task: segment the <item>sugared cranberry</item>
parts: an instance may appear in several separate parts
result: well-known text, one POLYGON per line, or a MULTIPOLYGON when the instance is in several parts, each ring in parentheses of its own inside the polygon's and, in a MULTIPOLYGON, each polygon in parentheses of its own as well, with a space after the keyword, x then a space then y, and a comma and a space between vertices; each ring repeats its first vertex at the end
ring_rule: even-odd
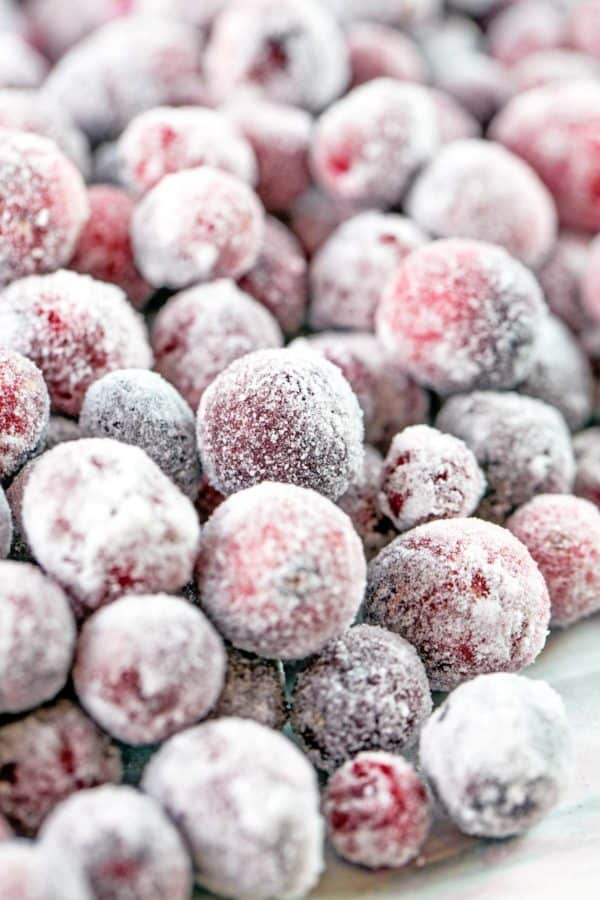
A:
POLYGON ((600 78, 600 63, 592 57, 570 50, 555 49, 537 52, 526 57, 512 69, 512 76, 518 90, 524 91, 560 81, 600 78))
POLYGON ((563 703, 559 695, 545 682, 502 673, 483 675, 457 688, 434 713, 422 731, 420 746, 420 763, 435 795, 457 826, 466 833, 484 837, 499 838, 521 833, 539 821, 556 803, 566 784, 571 762, 569 727, 563 703))
POLYGON ((329 196, 316 188, 312 187, 301 195, 294 204, 290 212, 290 226, 300 241, 307 255, 311 257, 327 239, 340 224, 356 214, 357 210, 353 204, 329 196))
POLYGON ((327 645, 298 676, 293 692, 292 725, 308 756, 318 768, 331 773, 357 753, 366 750, 381 750, 394 753, 414 745, 421 727, 431 711, 431 697, 425 669, 414 648, 406 640, 384 629, 360 624, 327 645))
POLYGON ((472 240, 450 239, 434 242, 414 251, 401 263, 385 291, 376 316, 377 334, 388 354, 397 360, 416 381, 443 394, 478 387, 510 387, 527 375, 533 364, 533 350, 537 333, 547 313, 541 290, 531 272, 499 246, 472 240))
POLYGON ((581 302, 585 316, 594 323, 600 323, 600 236, 596 236, 588 246, 581 274, 580 286, 581 290, 581 302))
MULTIPOLYGON (((582 232, 560 231, 554 249, 544 265, 538 272, 539 281, 549 306, 553 313, 560 318, 575 332, 581 332, 586 325, 589 311, 585 308, 581 289, 582 277, 587 265, 590 242, 590 236, 582 232)), ((600 321, 600 303, 597 313, 600 321)))
POLYGON ((481 135, 481 126, 475 117, 450 95, 440 90, 430 89, 430 94, 436 110, 440 142, 443 145, 459 140, 477 138, 481 135))
POLYGON ((367 445, 365 451, 363 467, 361 472, 346 492, 338 501, 340 508, 349 516, 356 531, 362 541, 366 559, 369 560, 374 556, 387 544, 396 537, 397 533, 391 522, 381 511, 378 500, 383 463, 383 458, 375 448, 367 445))
MULTIPOLYGON (((43 447, 48 429, 50 403, 47 388, 41 373, 35 365, 19 353, 10 349, 0 349, 0 479, 4 481, 15 475, 24 464, 43 447)), ((0 341, 5 337, 2 333, 0 341)))
POLYGON ((0 88, 23 89, 37 88, 42 84, 47 74, 48 68, 47 61, 18 34, 2 29, 0 33, 0 88))
POLYGON ((336 771, 330 779, 324 792, 322 805, 329 839, 337 853, 344 859, 370 868, 401 867, 416 857, 428 834, 431 823, 430 805, 425 787, 412 765, 401 756, 384 752, 371 751, 359 753, 336 771))
POLYGON ((94 900, 91 890, 83 874, 68 857, 25 840, 15 840, 0 842, 0 896, 9 900, 54 900, 94 900))
POLYGON ((75 7, 70 0, 28 0, 27 5, 28 24, 34 44, 39 47, 49 58, 56 60, 77 43, 98 28, 114 19, 133 11, 134 7, 139 4, 139 0, 80 0, 75 7))
POLYGON ((348 517, 329 500, 303 488, 271 482, 264 482, 229 498, 217 508, 204 529, 197 569, 197 580, 201 604, 221 632, 235 647, 270 658, 299 659, 317 651, 351 624, 361 604, 365 578, 365 562, 361 544, 348 517))
POLYGON ((500 11, 492 20, 487 31, 487 45, 492 56, 510 66, 536 52, 565 46, 567 42, 567 17, 565 9, 558 4, 548 3, 543 0, 524 0, 500 11))
POLYGON ((575 494, 588 500, 600 507, 600 427, 593 427, 585 430, 576 435, 573 440, 573 446, 576 463, 576 473, 574 490, 575 494))
POLYGON ((427 72, 424 60, 415 42, 398 30, 379 24, 359 21, 348 29, 347 36, 353 87, 380 77, 389 77, 404 81, 423 83, 427 80, 427 72))
POLYGON ((600 60, 600 3, 596 0, 585 0, 573 5, 571 9, 569 28, 569 34, 572 44, 578 49, 600 60))
POLYGON ((256 351, 235 361, 211 383, 203 394, 198 411, 198 444, 204 469, 212 485, 227 495, 265 480, 284 482, 314 489, 335 500, 343 494, 358 473, 362 462, 363 427, 361 410, 352 389, 337 367, 315 355, 287 349, 256 351))
POLYGON ((480 52, 468 51, 440 59, 440 64, 434 67, 434 85, 452 96, 456 101, 482 124, 486 124, 498 110, 502 108, 512 95, 514 90, 509 70, 496 60, 480 52))
POLYGON ((419 0, 418 4, 410 0, 324 0, 340 20, 350 22, 358 20, 363 21, 371 21, 402 28, 409 28, 420 24, 434 18, 439 11, 440 5, 440 0, 419 0))
POLYGON ((227 654, 227 664, 224 686, 212 715, 215 718, 232 717, 249 718, 277 731, 282 729, 287 719, 283 671, 281 663, 273 660, 267 660, 239 651, 234 648, 229 648, 227 654))
POLYGON ((13 529, 11 508, 4 491, 0 486, 0 560, 5 560, 10 551, 13 538, 13 529))
POLYGON ((319 812, 319 795, 314 771, 302 754, 286 737, 247 719, 226 718, 201 724, 168 740, 150 762, 144 773, 142 788, 163 805, 172 819, 179 823, 196 864, 200 883, 209 890, 222 895, 251 897, 261 900, 274 897, 306 896, 315 884, 323 866, 322 851, 323 824, 319 812), (211 799, 211 816, 204 813, 207 797, 211 799))
POLYGON ((414 644, 423 661, 434 690, 449 690, 475 675, 499 671, 518 671, 533 662, 544 646, 550 617, 550 601, 544 579, 526 548, 505 529, 482 520, 456 518, 431 522, 407 532, 385 547, 370 565, 366 597, 366 614, 368 622, 385 626, 414 644))

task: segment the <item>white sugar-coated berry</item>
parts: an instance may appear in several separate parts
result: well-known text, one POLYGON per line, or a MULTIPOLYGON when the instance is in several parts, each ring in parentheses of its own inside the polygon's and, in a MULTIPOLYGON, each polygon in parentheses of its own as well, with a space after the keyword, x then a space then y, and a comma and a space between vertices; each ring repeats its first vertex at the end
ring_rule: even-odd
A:
POLYGON ((383 467, 383 457, 374 447, 366 445, 362 471, 346 492, 337 502, 341 509, 349 516, 356 531, 363 543, 366 559, 369 560, 374 556, 388 543, 396 537, 397 533, 392 523, 381 511, 378 498, 383 467))
POLYGON ((13 536, 12 513, 4 490, 0 487, 0 560, 4 560, 8 556, 11 546, 13 536))
POLYGON ((400 31, 380 24, 362 21, 349 26, 347 37, 352 75, 352 86, 357 86, 378 77, 389 77, 404 81, 422 83, 427 81, 427 69, 421 53, 416 43, 400 31))
POLYGON ((570 766, 570 734, 563 702, 557 692, 546 683, 509 674, 500 673, 481 676, 457 688, 435 712, 423 730, 420 743, 420 760, 422 768, 437 798, 458 827, 466 833, 484 837, 499 838, 521 833, 542 819, 559 799, 568 778, 570 766))
POLYGON ((577 496, 583 497, 600 507, 600 428, 594 427, 580 432, 573 438, 573 446, 576 462, 576 474, 574 492, 577 496))
POLYGON ((198 411, 198 441, 203 467, 212 485, 226 495, 266 480, 284 482, 313 489, 335 500, 344 493, 361 468, 363 453, 362 447, 363 431, 362 413, 355 395, 338 367, 315 355, 296 350, 258 350, 237 360, 218 376, 204 392, 198 411))
POLYGON ((227 652, 227 664, 224 686, 212 714, 213 718, 236 717, 253 719, 263 725, 278 731, 284 727, 287 719, 287 706, 285 696, 284 670, 281 662, 274 660, 267 660, 242 652, 230 647, 227 652))
POLYGON ((58 805, 45 820, 40 836, 42 850, 64 854, 75 868, 81 869, 97 898, 104 900, 121 897, 136 900, 154 900, 158 897, 174 900, 188 900, 192 887, 192 874, 189 856, 178 831, 157 803, 151 798, 127 786, 107 785, 78 792, 58 805))
POLYGON ((421 726, 431 712, 431 699, 428 680, 422 663, 413 646, 399 636, 385 629, 366 625, 358 625, 327 645, 298 676, 293 693, 292 726, 309 758, 321 770, 332 772, 357 753, 366 750, 380 750, 397 753, 416 743, 421 726))
POLYGON ((16 713, 35 707, 52 698, 65 685, 72 660, 76 632, 75 623, 68 599, 61 588, 34 566, 19 562, 3 561, 0 565, 0 631, 2 635, 2 646, 0 650, 0 713, 16 713))
POLYGON ((77 612, 83 615, 127 592, 144 594, 162 591, 176 591, 189 581, 197 550, 199 526, 192 504, 141 449, 109 439, 87 439, 58 445, 37 461, 25 489, 23 505, 23 519, 27 537, 37 560, 71 595, 77 612))
POLYGON ((83 873, 72 862, 68 857, 25 840, 8 840, 0 843, 0 895, 8 900, 20 899, 27 900, 94 900, 91 889, 83 873))
POLYGON ((18 34, 4 30, 0 30, 0 87, 5 88, 27 89, 39 87, 43 82, 48 70, 47 61, 37 52, 18 34))
POLYGON ((436 109, 441 144, 448 144, 458 140, 477 138, 481 135, 481 126, 474 116, 449 94, 441 90, 430 89, 430 94, 436 109))
POLYGON ((184 493, 193 498, 197 490, 200 471, 195 432, 195 419, 191 409, 175 388, 157 373, 133 369, 122 369, 108 374, 94 382, 87 391, 82 407, 79 422, 81 437, 110 438, 140 447, 184 493))
POLYGON ((474 455, 463 441, 424 425, 417 425, 404 430, 393 439, 383 467, 378 500, 382 512, 389 517, 399 531, 404 531, 432 520, 469 516, 474 512, 485 490, 485 479, 474 455))
POLYGON ((202 613, 183 599, 162 594, 126 596, 98 611, 85 623, 78 644, 73 674, 75 689, 84 709, 112 736, 131 745, 156 743, 203 718, 215 703, 223 686, 225 655, 221 639, 202 613))
POLYGON ((434 82, 437 87, 449 94, 477 120, 485 125, 498 110, 502 109, 514 93, 514 89, 509 71, 506 66, 481 52, 471 51, 463 51, 447 58, 443 57, 437 61, 432 61, 434 72, 434 82))
POLYGON ((587 55, 571 50, 554 49, 541 51, 528 55, 512 68, 512 76, 519 90, 524 91, 558 81, 591 79, 600 77, 600 66, 598 61, 587 55))
POLYGON ((223 277, 237 278, 249 271, 257 260, 264 236, 264 212, 259 200, 249 186, 233 176, 208 166, 202 167, 165 176, 140 202, 133 215, 131 235, 136 263, 141 273, 148 282, 156 287, 182 288, 194 282, 223 277))
POLYGON ((435 16, 440 6, 439 0, 419 0, 418 4, 411 0, 325 0, 326 5, 330 7, 341 21, 370 20, 398 27, 410 27, 421 23, 435 16))
POLYGON ((265 482, 229 497, 213 514, 203 532, 197 570, 197 581, 201 604, 218 629, 235 646, 268 658, 300 659, 320 650, 330 639, 338 636, 352 623, 359 609, 364 590, 366 569, 361 543, 348 517, 329 500, 311 491, 294 485, 265 482))
POLYGON ((500 146, 481 140, 458 140, 442 148, 430 164, 419 176, 410 194, 407 207, 418 226, 436 237, 450 238, 454 237, 469 238, 498 244, 529 266, 536 267, 545 261, 555 241, 557 222, 552 197, 535 172, 518 158, 500 146))
POLYGON ((410 641, 421 656, 434 690, 449 690, 475 675, 499 671, 517 671, 532 663, 544 646, 550 617, 550 601, 544 579, 526 547, 502 527, 477 519, 454 518, 427 523, 407 532, 385 547, 370 565, 366 596, 366 617, 369 622, 386 627, 410 641))
POLYGON ((225 718, 196 726, 168 740, 152 759, 144 774, 142 785, 144 790, 160 802, 172 818, 179 823, 197 868, 199 883, 215 893, 240 899, 265 900, 306 896, 315 884, 323 866, 322 851, 323 824, 319 812, 319 796, 314 770, 300 752, 286 737, 247 719, 225 718), (208 803, 212 815, 205 816, 208 803))
POLYGON ((177 294, 170 299, 159 313, 153 325, 152 340, 157 370, 174 385, 195 411, 202 395, 211 382, 235 360, 253 351, 281 346, 283 340, 279 327, 269 312, 229 280, 221 279, 205 285, 199 285, 177 294))
POLYGON ((47 388, 41 373, 37 367, 24 356, 12 349, 0 349, 0 479, 4 481, 14 476, 30 457, 43 447, 48 428, 50 403, 47 388))
POLYGON ((542 0, 523 0, 523 2, 512 4, 497 13, 492 20, 487 31, 487 44, 491 55, 510 67, 537 51, 564 46, 567 42, 567 15, 566 6, 559 3, 547 3, 542 0))
POLYGON ((568 325, 570 329, 578 333, 584 330, 589 316, 594 319, 593 311, 585 301, 585 272, 589 270, 588 264, 590 245, 590 236, 582 232, 564 230, 559 233, 553 252, 538 273, 539 281, 551 311, 568 325))

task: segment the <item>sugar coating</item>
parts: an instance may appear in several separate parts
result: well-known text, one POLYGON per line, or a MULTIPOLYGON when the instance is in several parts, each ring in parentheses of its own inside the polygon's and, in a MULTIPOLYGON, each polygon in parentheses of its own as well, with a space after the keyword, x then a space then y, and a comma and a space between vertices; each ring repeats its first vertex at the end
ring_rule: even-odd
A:
POLYGON ((551 250, 556 237, 556 214, 551 196, 536 174, 517 157, 509 153, 502 147, 484 140, 458 140, 442 148, 416 181, 408 200, 407 208, 419 227, 437 237, 450 238, 455 237, 470 238, 500 245, 527 265, 534 268, 543 262, 551 250))
POLYGON ((10 551, 13 537, 12 513, 4 490, 0 487, 0 560, 5 560, 10 551))
POLYGON ((579 79, 552 83, 521 93, 512 99, 492 123, 490 135, 524 160, 534 169, 553 195, 562 225, 596 232, 600 227, 600 200, 597 190, 597 181, 600 168, 600 155, 598 151, 600 83, 597 79, 583 80, 579 79))
POLYGON ((308 157, 313 125, 312 118, 306 111, 290 105, 270 102, 251 94, 244 94, 232 102, 223 110, 242 133, 253 149, 258 169, 256 191, 268 211, 282 213, 288 211, 299 196, 310 186, 311 178, 308 162, 308 157))
POLYGON ((379 77, 389 77, 404 81, 422 83, 427 81, 428 74, 423 57, 417 45, 411 38, 395 29, 373 22, 362 21, 351 25, 347 31, 347 38, 352 76, 352 87, 356 86, 379 77))
POLYGON ((441 59, 434 69, 434 84, 440 89, 448 93, 463 107, 483 125, 487 124, 492 117, 509 101, 514 92, 510 71, 501 63, 486 54, 471 49, 441 59))
POLYGON ((300 196, 291 208, 289 215, 290 226, 300 241, 307 255, 311 257, 342 222, 350 218, 358 212, 357 205, 329 196, 315 187, 311 187, 300 196))
POLYGON ((213 718, 235 717, 252 719, 265 726, 278 731, 282 729, 287 719, 287 707, 285 697, 283 668, 280 662, 272 660, 266 660, 244 653, 233 648, 227 648, 227 663, 224 686, 217 703, 212 713, 213 718))
POLYGON ((523 542, 538 565, 547 584, 552 606, 551 625, 561 627, 566 626, 600 609, 600 513, 596 505, 584 499, 567 495, 541 494, 529 501, 508 519, 507 526, 517 538, 523 542))
POLYGON ((106 785, 75 793, 59 804, 46 819, 41 830, 41 848, 62 853, 84 872, 96 898, 132 897, 136 900, 153 900, 159 896, 172 900, 189 900, 192 888, 192 876, 190 859, 179 833, 158 804, 151 798, 127 786, 106 785))
POLYGON ((88 188, 88 200, 90 208, 90 215, 80 234, 74 254, 69 263, 69 268, 98 280, 114 284, 121 288, 135 307, 142 308, 154 290, 143 278, 135 266, 130 236, 131 220, 136 202, 124 189, 106 184, 96 184, 88 188))
POLYGON ((549 316, 540 327, 535 346, 535 361, 525 380, 518 387, 519 392, 540 399, 559 410, 572 430, 576 430, 582 427, 591 416, 593 404, 593 387, 591 367, 585 354, 579 343, 565 325, 557 317, 549 316))
POLYGON ((113 737, 132 745, 156 743, 203 718, 215 703, 222 689, 225 667, 225 654, 221 639, 202 613, 184 600, 164 594, 126 596, 98 611, 85 623, 78 644, 73 674, 75 689, 82 705, 94 720, 113 737))
POLYGON ((337 853, 344 859, 370 868, 401 867, 416 857, 428 834, 431 824, 431 816, 426 789, 412 765, 399 755, 378 751, 359 753, 334 773, 326 786, 323 797, 323 810, 329 839, 337 853))
POLYGON ((572 50, 560 49, 538 51, 527 56, 512 68, 512 76, 519 90, 524 91, 558 81, 600 78, 600 66, 598 61, 589 56, 572 50))
POLYGON ((366 625, 357 625, 332 642, 299 673, 294 687, 291 720, 294 731, 310 760, 320 769, 331 773, 360 751, 375 750, 397 753, 416 743, 421 726, 430 714, 432 706, 428 680, 423 665, 414 648, 403 638, 384 629, 366 625))
POLYGON ((512 392, 502 393, 488 391, 456 396, 446 401, 436 420, 436 427, 462 439, 473 451, 486 478, 488 488, 477 515, 500 523, 518 507, 539 493, 568 493, 572 490, 575 473, 575 466, 569 431, 562 415, 555 409, 542 401, 512 392))
MULTIPOLYGON (((473 19, 454 11, 449 12, 442 18, 436 19, 421 26, 418 32, 418 39, 431 69, 435 72, 449 60, 466 52, 479 50, 483 45, 484 39, 482 28, 473 19)), ((454 9, 459 8, 460 1, 453 3, 454 9)))
POLYGON ((398 530, 403 531, 433 520, 469 516, 474 512, 485 491, 485 479, 474 455, 463 441, 424 425, 418 425, 405 429, 393 439, 382 470, 378 500, 382 513, 388 516, 398 530))
POLYGON ((212 485, 226 495, 266 480, 283 482, 313 489, 334 500, 343 494, 359 471, 362 463, 363 422, 361 409, 351 388, 338 367, 312 354, 287 349, 283 350, 260 350, 236 360, 212 382, 203 394, 198 411, 198 442, 203 467, 212 485))
POLYGON ((550 601, 544 579, 525 546, 504 529, 483 520, 454 518, 427 523, 403 534, 382 550, 369 567, 366 597, 366 618, 369 623, 384 626, 403 636, 414 645, 424 664, 433 690, 451 690, 463 681, 488 672, 517 671, 532 663, 544 646, 550 617, 550 601))
POLYGON ((198 545, 199 525, 192 504, 141 449, 109 439, 87 439, 60 444, 37 461, 26 485, 23 502, 23 520, 27 536, 37 562, 69 592, 78 615, 85 615, 125 593, 175 592, 190 580, 198 545))
POLYGON ((55 696, 64 685, 69 673, 75 644, 76 628, 68 599, 60 587, 44 575, 38 568, 25 563, 2 561, 0 565, 0 713, 16 713, 35 707, 55 696))
POLYGON ((194 282, 224 277, 237 278, 249 271, 257 260, 264 237, 264 211, 254 192, 243 182, 226 173, 208 166, 167 175, 138 204, 132 218, 131 235, 136 264, 146 280, 156 287, 183 288, 194 282))
POLYGON ((108 782, 119 782, 122 773, 119 751, 73 703, 63 700, 51 706, 42 708, 18 720, 0 727, 0 770, 4 773, 0 783, 0 811, 20 834, 35 834, 48 813, 62 800, 76 791, 108 782))
POLYGON ((314 0, 303 0, 302 4, 294 0, 233 0, 216 19, 209 40, 204 61, 206 80, 213 96, 219 103, 227 100, 243 88, 256 91, 273 101, 302 107, 311 111, 319 111, 342 93, 349 79, 349 68, 343 33, 329 12, 314 0))
POLYGON ((0 136, 0 286, 24 276, 55 270, 69 261, 89 211, 84 182, 76 167, 58 148, 55 143, 36 134, 1 128, 0 136))
POLYGON ((442 145, 450 143, 454 141, 479 137, 481 133, 481 127, 477 119, 449 94, 443 91, 431 88, 430 93, 436 110, 440 141, 442 145))
POLYGON ((399 202, 410 179, 435 151, 439 138, 434 104, 425 87, 389 78, 378 78, 354 89, 330 107, 318 120, 314 133, 311 160, 315 179, 320 187, 332 196, 346 201, 379 207, 390 207, 399 202))
POLYGON ((593 427, 585 430, 574 436, 573 442, 576 464, 576 473, 574 489, 574 493, 600 506, 600 427, 593 427))
POLYGON ((225 718, 196 726, 167 741, 145 769, 142 788, 161 803, 172 818, 179 823, 197 868, 197 877, 202 886, 217 893, 249 900, 286 899, 307 895, 315 884, 323 867, 322 850, 323 825, 319 810, 319 795, 314 771, 302 754, 286 737, 247 719, 225 718), (208 807, 210 816, 203 814, 208 807))
POLYGON ((370 560, 388 543, 398 534, 392 523, 381 511, 378 499, 384 457, 373 447, 366 444, 362 471, 348 489, 337 502, 340 507, 350 518, 355 530, 362 541, 366 559, 370 560))
POLYGON ((26 900, 94 900, 90 888, 82 873, 69 859, 26 840, 8 840, 0 842, 0 895, 8 900, 19 898, 26 900))
POLYGON ((122 291, 115 286, 66 270, 60 270, 52 274, 25 278, 14 282, 0 293, 0 344, 24 354, 39 367, 47 384, 53 410, 70 415, 78 415, 85 394, 91 383, 109 371, 122 368, 150 368, 152 357, 144 323, 128 302, 122 291))
POLYGON ((283 339, 277 323, 267 310, 229 280, 221 279, 205 285, 199 285, 174 295, 160 311, 153 325, 152 340, 157 370, 176 387, 192 408, 196 409, 205 390, 233 361, 253 351, 281 346, 283 339))
POLYGON ((18 34, 2 29, 0 33, 0 88, 27 89, 40 87, 48 71, 47 61, 18 34))
POLYGON ((198 34, 192 26, 160 17, 137 15, 107 23, 81 40, 61 57, 44 84, 43 92, 56 100, 86 134, 95 142, 116 137, 134 116, 155 106, 192 102, 200 87, 200 42, 198 34))
POLYGON ((587 246, 587 252, 582 263, 582 267, 579 271, 580 275, 581 304, 584 316, 595 324, 600 322, 600 288, 597 281, 600 276, 600 240, 595 236, 587 246))
POLYGON ((121 178, 126 186, 136 195, 142 195, 155 186, 165 175, 205 165, 227 172, 252 185, 257 179, 256 163, 252 148, 232 124, 228 117, 217 111, 200 107, 159 107, 141 113, 131 121, 117 142, 121 178))
POLYGON ((220 632, 237 648, 269 658, 300 659, 320 650, 328 641, 342 633, 354 620, 362 599, 365 583, 366 567, 361 543, 348 517, 329 500, 310 490, 293 485, 264 482, 230 497, 218 507, 204 528, 196 574, 201 605, 220 632))
POLYGON ((434 17, 439 10, 440 4, 439 0, 419 0, 418 4, 410 0, 325 0, 326 5, 330 7, 337 17, 343 21, 368 20, 399 27, 410 27, 426 21, 434 17))
POLYGON ((548 312, 540 288, 531 272, 499 246, 472 240, 448 239, 433 242, 415 251, 403 260, 384 292, 376 314, 376 332, 383 346, 417 382, 443 395, 473 388, 509 388, 526 376, 533 365, 535 340, 548 312))
POLYGON ((274 217, 268 216, 265 221, 265 229, 263 246, 254 265, 239 282, 241 288, 264 306, 275 318, 286 335, 293 335, 299 330, 304 320, 308 298, 307 263, 301 246, 293 233, 284 224, 274 217))
MULTIPOLYGON (((589 311, 585 307, 582 295, 582 278, 586 269, 590 244, 590 236, 581 232, 564 230, 559 233, 553 252, 538 273, 539 282, 551 311, 560 318, 575 332, 581 332, 586 325, 589 311)), ((600 320, 600 303, 598 309, 598 317, 600 320)))
POLYGON ((132 369, 123 369, 108 374, 94 382, 87 391, 82 407, 79 422, 82 437, 94 438, 111 438, 141 448, 182 491, 193 499, 200 476, 200 466, 196 444, 194 413, 175 388, 157 373, 132 369))
POLYGON ((483 675, 457 688, 433 714, 422 732, 420 746, 421 766, 435 794, 456 825, 466 833, 483 837, 498 838, 521 833, 539 821, 557 802, 568 778, 571 757, 569 728, 562 699, 547 683, 510 674, 499 673, 483 675))
POLYGON ((386 286, 402 261, 412 250, 425 244, 426 237, 415 224, 403 216, 372 211, 367 211, 354 216, 337 227, 312 259, 309 272, 311 300, 309 316, 311 326, 317 330, 331 328, 373 331, 376 311, 386 286))
POLYGON ((585 0, 579 4, 574 5, 570 11, 569 28, 569 38, 576 48, 600 60, 600 29, 598 17, 600 10, 600 5, 597 0, 585 0))
POLYGON ((0 348, 0 479, 7 480, 17 473, 27 460, 43 447, 48 427, 50 402, 45 382, 39 369, 24 356, 12 349, 0 348))
POLYGON ((487 45, 492 56, 510 66, 528 57, 537 51, 561 47, 567 44, 567 11, 558 4, 549 4, 540 0, 527 0, 499 11, 492 20, 487 31, 487 45))

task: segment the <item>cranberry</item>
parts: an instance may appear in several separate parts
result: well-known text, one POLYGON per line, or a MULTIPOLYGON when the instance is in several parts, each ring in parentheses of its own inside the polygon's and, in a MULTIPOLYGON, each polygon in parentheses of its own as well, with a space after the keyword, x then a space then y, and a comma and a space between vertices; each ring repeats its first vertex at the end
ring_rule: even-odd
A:
POLYGON ((389 77, 404 81, 423 83, 427 80, 427 70, 422 56, 415 42, 401 32, 387 26, 366 22, 359 22, 348 28, 347 37, 352 75, 352 87, 380 77, 389 77))
POLYGON ((45 382, 38 368, 18 352, 8 349, 0 349, 0 479, 6 480, 14 476, 25 463, 43 447, 49 423, 49 397, 45 382))
POLYGON ((527 56, 513 68, 512 74, 517 87, 520 92, 559 81, 600 78, 600 64, 596 59, 575 51, 555 49, 537 52, 527 56))
MULTIPOLYGON (((587 266, 590 242, 590 236, 582 232, 560 231, 552 253, 538 273, 539 281, 549 306, 553 313, 564 321, 574 332, 582 332, 587 322, 589 311, 582 295, 582 278, 587 266)), ((600 302, 598 308, 598 317, 600 322, 600 302)))
POLYGON ((29 841, 2 841, 0 845, 0 895, 7 900, 17 900, 17 898, 31 898, 37 900, 54 900, 59 897, 63 900, 93 900, 90 888, 82 873, 66 856, 47 850, 29 841))
POLYGON ((551 49, 565 46, 567 42, 567 17, 564 9, 558 4, 548 3, 543 0, 525 0, 501 10, 492 20, 487 31, 488 48, 492 56, 510 66, 538 51, 551 49))
POLYGON ((215 718, 231 717, 250 718, 265 726, 277 731, 283 728, 287 719, 287 707, 285 697, 283 668, 280 662, 273 660, 267 660, 239 651, 234 648, 229 648, 227 654, 227 665, 223 690, 212 713, 215 718))
POLYGON ((397 535, 392 523, 381 511, 378 499, 383 463, 383 458, 375 448, 368 445, 366 446, 362 472, 357 477, 346 492, 338 501, 340 508, 349 516, 356 531, 362 541, 366 559, 370 560, 374 556, 397 535))
POLYGON ((573 444, 576 462, 576 473, 574 490, 575 494, 588 500, 600 507, 600 428, 594 427, 582 431, 574 437, 573 444))

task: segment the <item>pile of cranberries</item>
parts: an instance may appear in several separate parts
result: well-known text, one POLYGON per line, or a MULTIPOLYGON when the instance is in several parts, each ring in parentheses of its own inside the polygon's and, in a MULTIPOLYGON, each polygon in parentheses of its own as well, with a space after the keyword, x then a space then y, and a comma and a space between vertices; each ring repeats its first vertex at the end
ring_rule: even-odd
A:
POLYGON ((309 897, 323 870, 325 839, 341 858, 369 869, 402 867, 419 858, 441 815, 467 835, 498 839, 524 832, 557 805, 570 773, 570 734, 561 697, 550 685, 520 674, 542 653, 548 635, 600 610, 600 2, 476 1, 334 0, 2 0, 0 9, 0 899, 13 900, 190 900, 196 886, 236 900, 309 897))

